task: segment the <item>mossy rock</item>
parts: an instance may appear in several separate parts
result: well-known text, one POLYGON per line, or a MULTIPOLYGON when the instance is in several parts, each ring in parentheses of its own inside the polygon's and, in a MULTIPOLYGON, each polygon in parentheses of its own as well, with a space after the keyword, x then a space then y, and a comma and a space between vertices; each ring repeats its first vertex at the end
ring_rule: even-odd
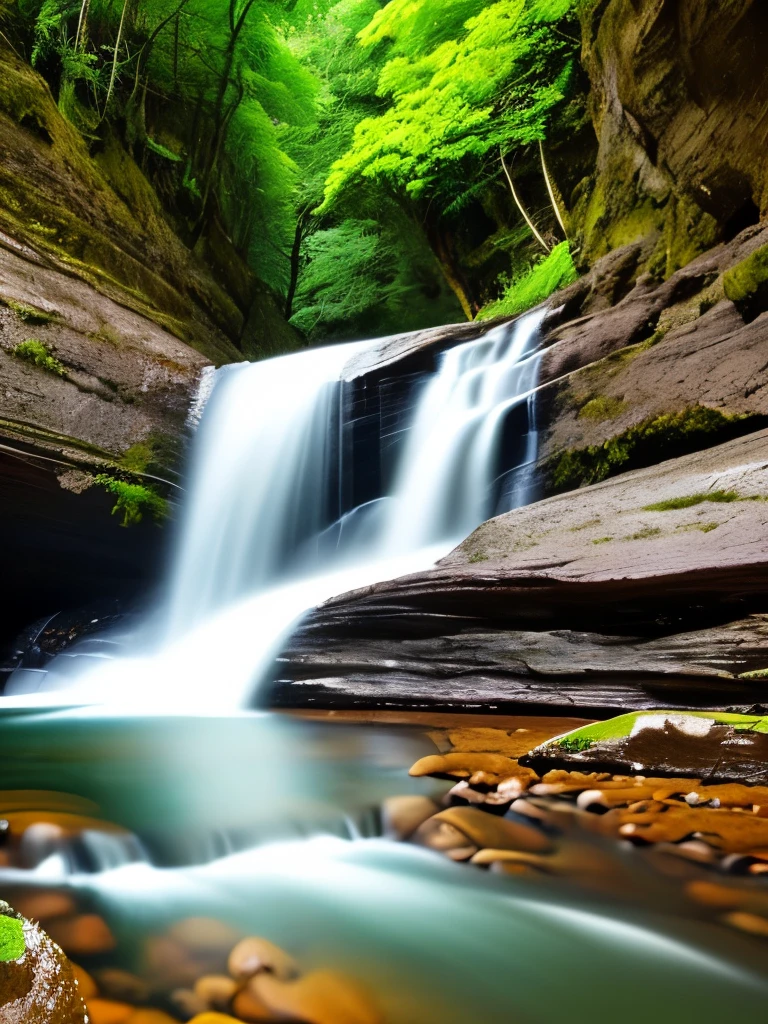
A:
POLYGON ((88 1019, 72 967, 63 952, 38 925, 26 921, 5 903, 0 902, 0 1021, 19 1022, 26 1024, 85 1024, 88 1019))
POLYGON ((768 244, 758 249, 740 263, 725 273, 723 280, 723 285, 726 297, 732 301, 746 319, 752 320, 768 308, 768 244))

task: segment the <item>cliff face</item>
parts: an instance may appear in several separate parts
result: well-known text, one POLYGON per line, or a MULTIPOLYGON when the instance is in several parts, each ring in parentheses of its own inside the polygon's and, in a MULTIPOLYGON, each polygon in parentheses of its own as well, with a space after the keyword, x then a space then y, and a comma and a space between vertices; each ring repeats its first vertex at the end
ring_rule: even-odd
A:
POLYGON ((768 121, 768 70, 763 57, 768 39, 768 11, 759 0, 599 0, 587 6, 583 17, 583 62, 590 81, 590 107, 600 146, 594 174, 580 184, 574 222, 583 247, 580 259, 589 265, 610 250, 642 238, 653 238, 645 266, 666 277, 718 241, 730 239, 768 212, 768 167, 764 158, 768 121))

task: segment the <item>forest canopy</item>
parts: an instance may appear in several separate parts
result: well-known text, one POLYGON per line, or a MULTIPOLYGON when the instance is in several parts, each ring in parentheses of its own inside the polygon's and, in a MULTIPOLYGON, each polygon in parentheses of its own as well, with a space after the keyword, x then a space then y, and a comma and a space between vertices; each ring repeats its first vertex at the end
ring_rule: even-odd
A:
POLYGON ((568 194, 579 178, 567 148, 586 122, 577 61, 578 39, 577 0, 158 0, 18 0, 25 56, 46 78, 62 111, 94 150, 116 143, 128 150, 154 186, 174 227, 191 248, 202 244, 213 230, 223 231, 257 277, 275 293, 286 317, 310 341, 390 333, 476 315, 484 306, 505 301, 556 247, 559 256, 536 280, 562 283, 574 273, 566 242, 568 194))

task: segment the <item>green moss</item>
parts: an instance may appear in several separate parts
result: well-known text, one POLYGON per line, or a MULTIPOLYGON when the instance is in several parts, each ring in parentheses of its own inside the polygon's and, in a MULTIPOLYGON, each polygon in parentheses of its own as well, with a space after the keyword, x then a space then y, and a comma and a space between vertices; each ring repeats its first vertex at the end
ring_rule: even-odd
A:
POLYGON ((555 490, 565 490, 599 482, 620 472, 653 464, 689 453, 732 438, 756 428, 761 418, 741 414, 731 415, 706 407, 697 405, 672 413, 650 418, 605 441, 601 444, 566 451, 552 459, 549 466, 550 479, 555 490))
POLYGON ((720 523, 710 522, 712 523, 695 524, 694 528, 704 533, 708 533, 713 531, 719 527, 720 523))
POLYGON ((554 248, 548 255, 525 274, 512 282, 500 299, 485 306, 477 315, 478 321, 496 317, 517 315, 541 303, 554 292, 570 284, 576 279, 577 275, 571 256, 569 242, 563 242, 554 248))
POLYGON ((153 446, 150 441, 136 442, 124 453, 120 460, 120 464, 126 469, 132 472, 143 473, 153 461, 155 455, 153 446))
POLYGON ((591 748, 593 742, 589 738, 583 737, 566 737, 556 742, 557 747, 570 753, 586 751, 591 748))
POLYGON ((725 273, 723 279, 723 286, 726 297, 736 304, 742 313, 753 318, 768 307, 768 244, 758 249, 743 261, 725 273))
POLYGON ((0 915, 0 962, 10 962, 18 960, 26 953, 26 947, 22 921, 14 917, 0 915))
POLYGON ((33 306, 13 300, 0 299, 0 302, 15 313, 23 322, 35 326, 44 325, 55 321, 55 316, 45 311, 33 306))
POLYGON ((750 679, 759 680, 768 679, 768 667, 763 669, 755 670, 740 674, 738 678, 743 679, 750 679))
POLYGON ((669 511, 689 508, 706 502, 719 503, 729 503, 741 500, 738 492, 721 490, 712 492, 700 493, 682 497, 670 499, 649 505, 644 507, 644 511, 669 511))
POLYGON ((482 552, 475 552, 468 557, 468 562, 473 564, 476 563, 487 561, 489 560, 487 555, 482 552))
POLYGON ((141 522, 145 515, 151 515, 158 523, 168 515, 168 506, 166 500, 150 487, 134 483, 130 483, 107 474, 102 473, 95 477, 95 483, 103 487, 117 499, 111 513, 123 515, 122 525, 127 527, 141 522))
POLYGON ((49 347, 37 339, 30 338, 14 346, 12 353, 15 357, 29 362, 51 373, 61 377, 66 376, 66 370, 62 363, 50 353, 49 347))
POLYGON ((642 540, 657 536, 661 534, 661 529, 654 527, 645 527, 634 533, 624 538, 626 540, 642 540))
POLYGON ((595 545, 598 545, 610 542, 614 539, 612 536, 607 536, 595 539, 591 542, 595 545))
POLYGON ((577 417, 600 422, 616 418, 626 406, 626 402, 624 400, 604 395, 600 395, 588 401, 580 410, 577 417))

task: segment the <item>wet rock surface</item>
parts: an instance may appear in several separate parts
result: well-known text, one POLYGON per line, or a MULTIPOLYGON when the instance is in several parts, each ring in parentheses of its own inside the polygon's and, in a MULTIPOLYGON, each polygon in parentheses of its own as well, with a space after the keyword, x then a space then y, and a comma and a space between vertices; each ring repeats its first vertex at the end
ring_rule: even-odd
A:
POLYGON ((353 707, 358 706, 476 706, 509 711, 519 708, 603 714, 654 707, 747 708, 762 701, 764 684, 748 675, 768 664, 764 613, 768 605, 768 557, 764 540, 768 524, 768 430, 699 452, 509 512, 484 524, 433 569, 334 598, 307 617, 278 657, 271 700, 277 706, 353 707))

